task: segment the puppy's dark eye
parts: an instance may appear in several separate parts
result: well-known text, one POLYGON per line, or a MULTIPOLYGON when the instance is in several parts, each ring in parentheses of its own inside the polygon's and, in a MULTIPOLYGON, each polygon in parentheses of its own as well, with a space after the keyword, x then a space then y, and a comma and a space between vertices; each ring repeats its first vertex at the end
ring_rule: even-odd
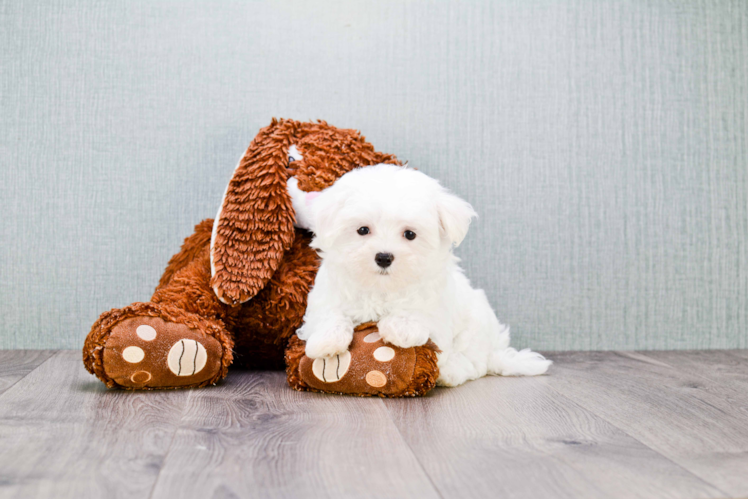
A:
POLYGON ((403 234, 406 239, 409 240, 414 240, 416 237, 416 233, 410 230, 406 230, 403 234))
POLYGON ((295 161, 295 159, 291 156, 288 157, 288 162, 290 163, 295 161))
POLYGON ((358 227, 357 233, 360 235, 366 235, 370 233, 370 231, 368 227, 364 226, 359 228, 358 227))

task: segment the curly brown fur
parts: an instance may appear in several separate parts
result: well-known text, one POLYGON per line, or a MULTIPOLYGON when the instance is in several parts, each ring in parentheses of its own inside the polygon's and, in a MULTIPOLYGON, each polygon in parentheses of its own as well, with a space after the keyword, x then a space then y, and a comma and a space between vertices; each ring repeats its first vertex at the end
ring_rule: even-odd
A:
POLYGON ((377 152, 371 144, 356 130, 335 128, 322 121, 315 123, 296 123, 298 140, 294 143, 304 156, 300 162, 293 162, 289 174, 295 176, 298 180, 301 191, 320 191, 330 186, 344 174, 358 167, 374 165, 382 163, 401 164, 394 155, 377 152))
POLYGON ((283 368, 283 350, 289 337, 300 327, 306 307, 307 295, 313 283, 319 264, 319 259, 315 251, 309 247, 312 235, 302 230, 297 230, 294 242, 265 288, 252 300, 242 305, 236 324, 237 362, 241 366, 253 368, 283 368))
POLYGON ((166 285, 156 290, 151 299, 152 304, 167 304, 209 319, 221 320, 232 330, 235 323, 235 318, 239 311, 239 306, 229 306, 221 302, 212 291, 210 284, 210 265, 209 248, 205 245, 200 252, 195 251, 196 256, 192 261, 176 272, 166 285))
POLYGON ((313 389, 302 379, 300 371, 300 364, 302 359, 305 354, 305 342, 294 335, 289 340, 285 353, 285 359, 287 379, 290 387, 298 391, 322 392, 313 389))
POLYGON ((426 345, 422 346, 416 347, 416 364, 412 380, 409 389, 401 395, 404 396, 420 396, 425 394, 436 386, 437 380, 439 376, 438 360, 437 353, 441 352, 433 342, 429 341, 426 345))
POLYGON ((287 176, 286 172, 287 152, 292 140, 291 127, 274 122, 270 126, 262 129, 251 143, 235 172, 228 186, 219 215, 215 222, 212 258, 214 269, 212 284, 216 293, 225 302, 234 304, 244 302, 255 296, 265 285, 277 268, 284 253, 292 245, 294 216, 292 205, 286 186, 287 176))
POLYGON ((210 242, 213 223, 213 219, 206 219, 196 225, 193 234, 186 238, 179 252, 171 258, 162 276, 156 289, 157 290, 166 286, 174 275, 177 272, 193 261, 204 249, 208 247, 210 242))

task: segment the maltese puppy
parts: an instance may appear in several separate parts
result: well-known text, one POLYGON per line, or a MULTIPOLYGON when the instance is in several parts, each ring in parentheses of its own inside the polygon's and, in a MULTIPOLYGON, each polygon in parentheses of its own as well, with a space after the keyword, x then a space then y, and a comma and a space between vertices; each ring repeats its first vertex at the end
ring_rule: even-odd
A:
POLYGON ((357 169, 345 174, 332 186, 318 194, 300 192, 293 178, 289 187, 299 223, 316 234, 311 245, 317 249, 322 260, 314 285, 308 296, 308 305, 298 337, 306 341, 306 354, 312 358, 328 357, 346 352, 352 340, 354 326, 369 321, 378 322, 379 333, 386 342, 405 348, 421 345, 432 339, 442 351, 438 358, 439 385, 454 386, 487 375, 538 375, 546 372, 552 362, 526 348, 521 352, 509 347, 509 329, 498 321, 483 291, 472 289, 452 251, 465 237, 472 218, 477 216, 471 205, 448 191, 435 180, 411 168, 383 164, 357 169))

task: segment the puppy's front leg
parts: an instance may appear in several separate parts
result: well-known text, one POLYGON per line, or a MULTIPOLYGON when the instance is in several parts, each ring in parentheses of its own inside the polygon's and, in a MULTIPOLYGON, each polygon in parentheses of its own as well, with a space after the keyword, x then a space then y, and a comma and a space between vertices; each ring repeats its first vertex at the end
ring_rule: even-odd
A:
POLYGON ((429 328, 427 322, 416 313, 404 312, 400 312, 385 316, 378 321, 378 327, 380 335, 385 341, 399 347, 406 348, 423 345, 428 341, 430 334, 429 328))
POLYGON ((327 316, 316 320, 308 321, 303 325, 299 332, 299 337, 306 340, 306 346, 305 351, 307 356, 311 358, 322 358, 332 356, 346 352, 353 338, 353 325, 350 319, 338 314, 330 314, 327 316))

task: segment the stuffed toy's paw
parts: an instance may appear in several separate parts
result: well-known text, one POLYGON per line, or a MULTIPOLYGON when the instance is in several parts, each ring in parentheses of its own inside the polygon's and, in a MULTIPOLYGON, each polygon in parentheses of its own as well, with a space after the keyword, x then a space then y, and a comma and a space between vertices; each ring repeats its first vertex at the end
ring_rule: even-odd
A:
POLYGON ((88 371, 96 375, 110 388, 153 389, 199 387, 214 383, 225 376, 232 359, 231 341, 220 326, 196 315, 165 305, 149 303, 136 303, 122 309, 116 309, 103 314, 93 327, 86 341, 83 351, 84 363, 88 371))
POLYGON ((365 323, 355 328, 353 339, 347 352, 326 358, 311 359, 305 353, 305 342, 293 336, 286 351, 287 375, 289 384, 294 390, 332 393, 362 396, 399 397, 424 395, 435 386, 440 373, 437 364, 438 347, 430 341, 420 347, 401 348, 384 342, 378 332, 376 323, 365 323))

